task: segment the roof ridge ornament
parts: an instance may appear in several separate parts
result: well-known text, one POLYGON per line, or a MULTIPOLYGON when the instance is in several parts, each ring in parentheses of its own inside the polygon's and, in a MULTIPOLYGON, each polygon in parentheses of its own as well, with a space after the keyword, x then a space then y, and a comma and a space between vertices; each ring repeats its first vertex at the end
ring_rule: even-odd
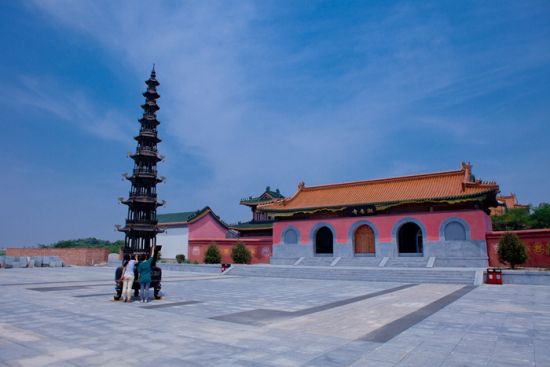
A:
POLYGON ((461 164, 462 170, 466 171, 465 172, 464 176, 464 182, 473 182, 476 181, 472 179, 472 163, 471 165, 470 161, 466 162, 462 161, 461 164))
POLYGON ((298 190, 303 190, 301 189, 305 188, 305 183, 304 181, 300 181, 298 185, 298 190))

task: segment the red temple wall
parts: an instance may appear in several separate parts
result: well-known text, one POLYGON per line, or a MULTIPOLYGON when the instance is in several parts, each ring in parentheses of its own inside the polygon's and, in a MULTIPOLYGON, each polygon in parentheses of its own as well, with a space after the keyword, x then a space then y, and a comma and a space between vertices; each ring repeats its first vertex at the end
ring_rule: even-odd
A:
POLYGON ((262 238, 234 238, 230 239, 222 238, 208 238, 189 240, 189 259, 191 262, 196 261, 200 263, 204 263, 204 256, 207 249, 211 243, 215 243, 220 250, 222 257, 221 263, 233 263, 231 256, 231 249, 239 242, 243 243, 247 249, 251 252, 252 255, 251 264, 264 263, 269 263, 272 251, 272 237, 264 237, 262 238))
MULTIPOLYGON (((550 268, 550 229, 541 229, 537 230, 526 230, 510 231, 518 235, 519 239, 526 245, 528 253, 528 259, 526 263, 521 265, 523 267, 541 267, 550 268)), ((489 265, 495 267, 504 267, 507 266, 499 262, 497 253, 498 249, 498 243, 502 237, 507 232, 501 231, 487 233, 486 237, 487 241, 487 248, 489 259, 489 265)))
POLYGON ((466 210, 464 211, 451 211, 424 213, 411 213, 395 215, 380 215, 327 219, 305 220, 275 222, 273 229, 273 243, 278 244, 283 242, 281 237, 284 230, 289 226, 292 226, 299 231, 299 243, 306 244, 311 242, 311 236, 315 226, 321 223, 329 224, 336 232, 335 243, 347 243, 351 240, 350 235, 350 231, 353 225, 362 221, 366 221, 371 223, 376 234, 376 241, 384 243, 391 243, 394 239, 396 228, 403 222, 411 219, 421 224, 426 233, 426 240, 431 241, 438 241, 443 239, 440 236, 442 224, 447 220, 453 218, 458 218, 465 222, 468 226, 471 240, 485 240, 485 234, 493 229, 490 218, 486 213, 481 210, 466 210))
POLYGON ((201 218, 189 224, 189 240, 205 238, 224 238, 228 230, 223 226, 215 219, 211 213, 209 213, 201 218))

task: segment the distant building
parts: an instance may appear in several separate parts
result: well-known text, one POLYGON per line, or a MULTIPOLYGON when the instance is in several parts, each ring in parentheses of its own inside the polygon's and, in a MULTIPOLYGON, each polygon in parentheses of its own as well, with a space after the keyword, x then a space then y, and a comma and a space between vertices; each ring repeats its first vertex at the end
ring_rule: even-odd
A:
POLYGON ((529 210, 529 205, 519 204, 516 195, 513 193, 507 196, 497 196, 497 200, 499 204, 499 206, 491 208, 491 216, 497 216, 505 214, 507 210, 512 209, 522 209, 529 210))

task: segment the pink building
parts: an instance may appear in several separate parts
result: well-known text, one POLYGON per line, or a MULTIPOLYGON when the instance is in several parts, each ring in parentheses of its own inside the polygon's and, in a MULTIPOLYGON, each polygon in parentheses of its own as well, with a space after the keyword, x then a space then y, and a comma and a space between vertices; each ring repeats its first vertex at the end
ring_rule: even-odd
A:
POLYGON ((280 263, 285 260, 289 263, 303 257, 335 257, 347 258, 370 257, 432 257, 437 266, 486 266, 488 262, 486 239, 486 234, 491 231, 490 208, 498 205, 496 198, 499 188, 495 182, 483 182, 473 177, 470 164, 463 163, 459 170, 373 180, 308 187, 301 183, 296 193, 290 198, 258 205, 257 209, 274 218, 273 231, 273 260, 280 263))
POLYGON ((250 250, 252 257, 251 263, 269 263, 272 253, 272 230, 273 220, 263 212, 257 212, 256 207, 260 204, 266 204, 285 198, 278 190, 271 191, 269 185, 263 193, 257 197, 251 197, 241 200, 241 204, 250 207, 252 211, 252 221, 230 225, 224 223, 208 206, 196 212, 187 212, 164 214, 158 215, 159 225, 168 232, 159 236, 159 243, 163 245, 163 258, 167 252, 173 257, 178 253, 183 253, 191 261, 203 262, 206 250, 210 244, 216 244, 221 251, 223 263, 232 263, 231 251, 238 241, 242 243, 250 250))

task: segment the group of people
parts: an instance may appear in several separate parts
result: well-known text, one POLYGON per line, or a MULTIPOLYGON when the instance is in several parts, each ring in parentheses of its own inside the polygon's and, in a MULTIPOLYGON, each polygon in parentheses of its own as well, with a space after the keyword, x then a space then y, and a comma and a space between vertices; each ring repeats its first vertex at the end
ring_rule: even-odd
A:
POLYGON ((129 254, 126 254, 124 258, 123 267, 121 275, 122 287, 122 297, 125 302, 131 302, 132 300, 133 285, 137 273, 137 280, 140 285, 140 302, 144 303, 150 301, 149 294, 149 289, 151 281, 151 264, 152 266, 154 248, 153 247, 151 253, 147 259, 145 255, 135 255, 133 260, 129 254), (135 271, 137 267, 137 272, 135 271))

